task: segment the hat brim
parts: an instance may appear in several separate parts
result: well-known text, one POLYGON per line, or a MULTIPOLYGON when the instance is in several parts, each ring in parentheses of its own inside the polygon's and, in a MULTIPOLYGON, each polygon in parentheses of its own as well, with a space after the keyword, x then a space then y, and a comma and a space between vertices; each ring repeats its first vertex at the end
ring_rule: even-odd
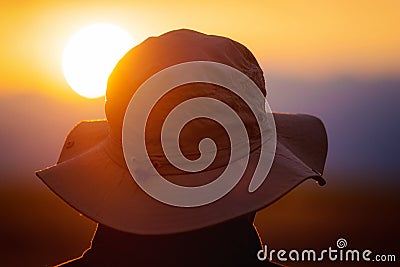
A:
MULTIPOLYGON (((154 199, 145 193, 135 182, 125 165, 119 164, 114 160, 107 149, 108 135, 108 125, 106 121, 97 121, 81 123, 68 135, 59 163, 55 165, 35 173, 50 189, 74 208, 88 217, 97 222, 122 231, 140 234, 170 234, 198 229, 226 221, 263 208, 273 203, 305 180, 313 178, 323 185, 324 181, 321 176, 325 162, 327 150, 327 140, 325 128, 320 120, 310 115, 296 114, 274 113, 277 135, 277 143, 275 157, 269 173, 262 185, 254 192, 248 193, 248 186, 252 176, 248 171, 231 192, 212 204, 198 207, 188 208, 176 207, 165 204, 154 199), (74 146, 70 153, 64 148, 74 146)), ((258 160, 257 150, 250 155, 249 167, 256 165, 258 160)), ((208 172, 194 175, 210 175, 221 170, 217 169, 208 172)))

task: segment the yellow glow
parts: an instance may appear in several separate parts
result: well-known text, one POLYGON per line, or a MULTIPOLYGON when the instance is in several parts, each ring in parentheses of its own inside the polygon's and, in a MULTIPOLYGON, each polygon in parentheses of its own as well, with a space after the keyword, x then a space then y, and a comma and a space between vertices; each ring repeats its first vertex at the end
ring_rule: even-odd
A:
POLYGON ((311 1, 302 0, 294 1, 283 0, 279 1, 264 0, 246 1, 214 1, 210 0, 174 1, 151 0, 145 1, 60 1, 38 0, 36 1, 3 1, 0 10, 0 34, 2 41, 0 48, 0 95, 24 91, 41 92, 63 98, 77 97, 65 80, 61 66, 63 50, 70 37, 83 26, 103 21, 118 25, 133 34, 134 45, 150 36, 155 36, 174 29, 189 28, 206 33, 226 36, 245 44, 255 55, 265 72, 267 80, 274 77, 297 77, 307 79, 325 79, 344 75, 359 78, 396 77, 400 76, 400 35, 399 18, 400 0, 311 1))
POLYGON ((124 30, 112 24, 93 24, 82 29, 73 35, 64 49, 62 60, 62 67, 65 78, 72 89, 80 95, 89 98, 95 98, 103 96, 106 90, 107 82, 108 77, 118 60, 134 45, 132 36, 124 30))

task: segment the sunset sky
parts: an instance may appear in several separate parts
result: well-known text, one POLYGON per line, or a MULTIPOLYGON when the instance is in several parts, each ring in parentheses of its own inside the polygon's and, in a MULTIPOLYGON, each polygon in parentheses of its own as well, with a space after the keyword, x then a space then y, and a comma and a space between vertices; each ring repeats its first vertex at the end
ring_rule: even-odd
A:
POLYGON ((61 95, 66 86, 61 69, 61 55, 65 45, 72 34, 86 25, 98 22, 104 22, 118 25, 131 33, 137 43, 152 35, 157 35, 173 29, 182 28, 189 28, 213 34, 219 34, 230 37, 243 43, 252 50, 268 74, 303 77, 317 79, 335 75, 366 76, 399 75, 400 70, 400 34, 399 19, 400 1, 394 1, 167 1, 149 1, 5 1, 1 3, 0 33, 2 37, 0 75, 1 93, 19 90, 43 90, 61 95))
POLYGON ((2 39, 0 50, 0 95, 2 132, 1 136, 3 173, 16 172, 11 166, 25 166, 27 173, 32 174, 35 169, 44 167, 55 162, 64 139, 70 128, 82 119, 104 118, 103 99, 87 100, 73 92, 63 77, 61 62, 63 50, 71 36, 83 27, 95 23, 109 23, 117 25, 130 33, 135 41, 132 46, 147 38, 178 28, 188 28, 211 34, 227 36, 244 44, 253 52, 263 68, 267 82, 270 104, 273 110, 311 113, 321 118, 325 123, 329 139, 327 170, 340 170, 365 171, 364 166, 381 170, 393 169, 396 165, 397 137, 400 133, 398 102, 400 91, 400 28, 400 1, 167 1, 149 1, 2 1, 0 11, 0 32, 2 39))

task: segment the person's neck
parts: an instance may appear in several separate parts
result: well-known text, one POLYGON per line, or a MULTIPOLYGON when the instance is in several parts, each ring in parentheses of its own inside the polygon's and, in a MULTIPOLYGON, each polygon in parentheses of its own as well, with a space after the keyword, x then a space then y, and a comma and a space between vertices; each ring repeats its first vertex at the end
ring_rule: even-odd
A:
POLYGON ((217 225, 194 231, 182 233, 166 235, 157 235, 153 236, 132 234, 119 231, 112 229, 103 225, 98 225, 97 231, 92 241, 92 247, 83 257, 95 259, 101 259, 106 267, 105 261, 110 260, 110 265, 120 266, 116 262, 126 263, 124 262, 138 263, 138 266, 154 266, 158 265, 168 266, 181 262, 187 266, 222 265, 228 265, 239 262, 248 263, 257 259, 256 254, 261 248, 260 240, 256 231, 252 223, 248 217, 241 217, 217 225))

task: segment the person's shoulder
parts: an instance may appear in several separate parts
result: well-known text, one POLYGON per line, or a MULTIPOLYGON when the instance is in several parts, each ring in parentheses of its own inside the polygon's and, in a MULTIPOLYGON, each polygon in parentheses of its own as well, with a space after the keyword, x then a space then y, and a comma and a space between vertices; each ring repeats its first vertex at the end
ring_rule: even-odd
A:
POLYGON ((88 266, 87 263, 83 257, 82 255, 81 257, 75 258, 59 264, 52 267, 83 267, 88 266))

